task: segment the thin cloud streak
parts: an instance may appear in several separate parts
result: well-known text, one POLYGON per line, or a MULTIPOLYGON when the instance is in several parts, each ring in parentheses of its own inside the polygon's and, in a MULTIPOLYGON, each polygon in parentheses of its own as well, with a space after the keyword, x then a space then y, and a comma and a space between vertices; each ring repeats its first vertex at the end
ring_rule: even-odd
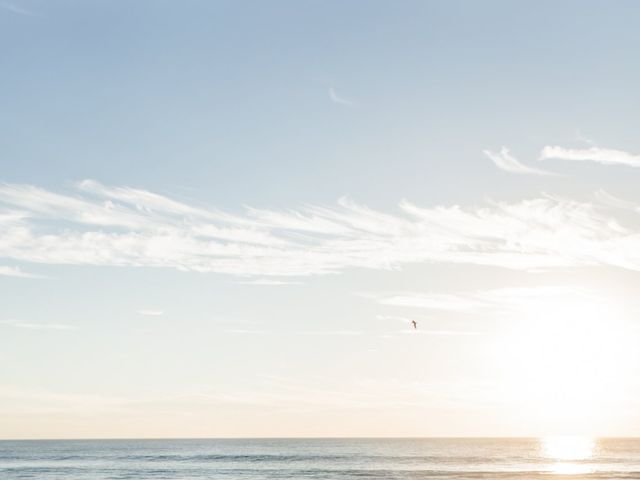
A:
POLYGON ((619 150, 594 147, 583 149, 567 148, 559 146, 545 146, 540 153, 540 160, 551 159, 555 159, 571 161, 590 161, 600 163, 606 165, 622 165, 634 167, 640 167, 640 156, 619 150))
POLYGON ((537 175, 552 176, 557 175, 555 173, 527 166, 523 164, 510 154, 510 152, 507 147, 502 147, 498 153, 487 150, 483 150, 483 153, 500 169, 511 173, 537 175))
POLYGON ((37 15, 33 12, 24 8, 18 6, 14 4, 6 2, 0 2, 0 9, 10 12, 17 15, 28 16, 34 16, 37 15))
POLYGON ((439 336, 478 336, 483 334, 481 332, 471 331, 444 330, 416 330, 413 329, 409 330, 405 330, 401 331, 402 334, 411 335, 439 336))
POLYGON ((409 407, 424 409, 431 406, 446 405, 468 400, 471 392, 476 397, 481 393, 480 382, 404 382, 397 380, 381 381, 369 379, 361 379, 350 384, 334 383, 326 379, 314 377, 303 381, 274 376, 266 376, 250 385, 240 385, 233 389, 222 389, 219 385, 192 387, 180 394, 170 393, 152 395, 106 396, 93 393, 71 393, 38 389, 28 389, 12 385, 0 385, 0 398, 4 399, 3 410, 12 414, 48 415, 71 411, 90 414, 112 412, 119 415, 127 413, 136 414, 137 418, 149 411, 168 413, 177 413, 186 411, 215 412, 218 405, 255 405, 264 408, 283 410, 289 413, 293 411, 324 411, 328 409, 390 409, 399 410, 409 407))
POLYGON ((575 135, 577 140, 579 141, 595 147, 596 146, 596 142, 582 133, 579 129, 577 129, 575 135))
MULTIPOLYGON (((413 320, 415 320, 419 321, 419 319, 406 317, 402 316, 392 315, 376 315, 376 319, 382 321, 389 322, 387 321, 401 322, 407 325, 411 325, 413 320)), ((374 298, 374 296, 370 294, 369 298, 370 297, 374 298)))
POLYGON ((15 267, 5 266, 0 265, 0 276, 7 276, 25 278, 39 279, 44 278, 43 276, 22 271, 19 267, 15 267))
POLYGON ((225 332, 233 334, 261 335, 282 336, 302 336, 300 337, 309 336, 356 336, 363 335, 364 331, 346 330, 328 330, 324 331, 320 330, 316 331, 284 331, 278 332, 272 331, 268 332, 264 330, 240 329, 229 329, 225 332))
POLYGON ((615 208, 640 212, 640 206, 637 205, 630 201, 621 199, 609 193, 603 189, 600 189, 594 193, 597 200, 603 204, 610 206, 615 208))
POLYGON ((418 263, 452 263, 526 270, 579 266, 611 266, 640 271, 640 220, 625 226, 629 218, 617 220, 616 210, 607 201, 581 202, 547 195, 518 202, 489 202, 481 206, 462 207, 458 205, 421 207, 406 201, 400 202, 398 214, 383 213, 343 198, 334 206, 310 206, 297 210, 269 210, 248 208, 244 214, 232 214, 211 208, 191 206, 151 192, 125 187, 106 187, 94 181, 84 181, 73 194, 56 193, 29 185, 0 185, 0 256, 8 260, 56 265, 75 265, 169 268, 185 271, 223 273, 262 283, 271 276, 277 282, 286 281, 286 277, 334 274, 353 268, 387 270, 418 263))
POLYGON ((57 324, 35 323, 25 322, 17 320, 10 319, 0 321, 0 325, 4 325, 7 326, 21 329, 36 330, 72 330, 76 328, 75 326, 66 324, 57 324))
POLYGON ((269 279, 262 278, 260 279, 250 280, 235 282, 237 284, 244 285, 267 286, 275 286, 294 285, 298 285, 302 282, 288 281, 269 279))
POLYGON ((338 95, 335 90, 331 87, 328 92, 329 93, 329 97, 333 103, 350 107, 353 106, 353 102, 338 95))
POLYGON ((472 314, 493 313, 497 311, 508 312, 530 305, 534 302, 549 302, 555 299, 565 299, 569 298, 580 299, 594 298, 593 293, 588 293, 579 287, 546 285, 533 287, 511 287, 469 292, 462 292, 449 294, 416 292, 406 292, 401 294, 383 295, 377 299, 378 303, 383 305, 454 312, 472 314))

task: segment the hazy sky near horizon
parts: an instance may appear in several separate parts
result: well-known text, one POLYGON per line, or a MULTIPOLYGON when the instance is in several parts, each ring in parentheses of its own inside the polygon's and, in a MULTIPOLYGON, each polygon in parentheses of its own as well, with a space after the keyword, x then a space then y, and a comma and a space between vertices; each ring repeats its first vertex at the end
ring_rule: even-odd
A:
POLYGON ((142 1, 0 0, 0 438, 251 436, 419 436, 588 434, 640 435, 639 281, 640 263, 640 145, 637 133, 640 74, 640 3, 633 1, 351 1, 142 1))

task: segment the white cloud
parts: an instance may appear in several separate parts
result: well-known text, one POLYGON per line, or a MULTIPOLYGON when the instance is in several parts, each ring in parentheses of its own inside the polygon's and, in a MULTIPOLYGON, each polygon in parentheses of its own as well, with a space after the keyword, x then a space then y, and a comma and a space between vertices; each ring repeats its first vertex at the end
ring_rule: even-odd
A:
POLYGON ((0 276, 9 276, 25 278, 43 278, 45 277, 35 274, 33 274, 22 271, 19 267, 4 266, 0 265, 0 276))
POLYGON ((604 202, 580 202, 548 195, 517 202, 489 202, 480 206, 463 207, 459 205, 420 207, 406 201, 400 202, 398 213, 383 213, 342 198, 335 206, 309 206, 296 210, 269 210, 248 208, 243 214, 231 214, 216 209, 185 204, 151 192, 125 187, 106 187, 92 180, 79 184, 79 191, 68 194, 57 193, 27 185, 0 185, 0 257, 13 261, 49 264, 171 268, 187 271, 226 273, 261 283, 269 276, 282 283, 286 277, 338 273, 350 268, 395 269, 407 264, 440 262, 492 266, 527 270, 558 267, 606 265, 640 271, 640 221, 616 216, 619 211, 604 202))
POLYGON ((33 323, 25 322, 17 320, 10 319, 0 321, 0 325, 5 325, 11 327, 23 329, 34 330, 68 330, 75 329, 75 326, 70 325, 66 324, 40 323, 33 323))
POLYGON ((591 161, 608 165, 623 165, 635 167, 640 167, 640 155, 635 155, 621 150, 609 149, 594 147, 583 149, 568 148, 557 146, 546 146, 541 150, 540 159, 556 159, 574 161, 591 161))
POLYGON ((156 309, 143 309, 138 311, 139 315, 150 316, 162 316, 164 313, 164 311, 156 309))
POLYGON ((337 104, 347 106, 353 106, 353 102, 338 95, 335 90, 331 87, 328 92, 330 100, 337 104))
POLYGON ((505 171, 518 174, 549 175, 557 175, 551 172, 527 166, 523 164, 510 154, 510 152, 506 147, 502 147, 498 153, 487 150, 483 150, 483 152, 488 158, 492 160, 497 167, 505 171))

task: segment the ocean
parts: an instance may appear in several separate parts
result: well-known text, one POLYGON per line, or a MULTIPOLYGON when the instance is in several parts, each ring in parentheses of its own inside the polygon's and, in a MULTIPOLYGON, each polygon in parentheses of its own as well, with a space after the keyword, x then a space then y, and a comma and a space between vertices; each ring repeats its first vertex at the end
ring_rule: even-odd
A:
POLYGON ((640 479, 640 439, 592 439, 579 438, 519 439, 192 439, 170 440, 94 440, 0 441, 0 479, 73 480, 160 479, 183 480, 210 479, 440 479, 553 479, 557 478, 586 479, 640 479))

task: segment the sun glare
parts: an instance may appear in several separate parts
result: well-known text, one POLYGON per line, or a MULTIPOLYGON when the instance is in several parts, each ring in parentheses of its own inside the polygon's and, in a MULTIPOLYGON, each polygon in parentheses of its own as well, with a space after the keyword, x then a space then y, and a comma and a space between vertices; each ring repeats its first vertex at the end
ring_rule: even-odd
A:
POLYGON ((595 443, 594 439, 587 437, 569 436, 567 437, 547 437, 542 440, 542 453, 547 458, 562 461, 590 459, 593 453, 595 443))
POLYGON ((584 474, 593 471, 592 467, 587 463, 583 463, 593 457, 595 444, 595 439, 587 437, 547 437, 541 440, 541 453, 543 457, 548 459, 552 462, 548 469, 551 473, 562 474, 584 474))
MULTIPOLYGON (((614 405, 622 399, 625 383, 631 373, 624 370, 631 363, 624 356, 635 350, 623 334, 622 317, 610 303, 585 294, 575 295, 562 295, 527 300, 516 318, 510 319, 512 328, 507 337, 506 356, 502 359, 507 376, 505 386, 507 397, 513 400, 515 407, 546 433, 557 434, 597 434, 596 430, 606 428, 615 412, 614 405)), ((578 448, 578 443, 558 443, 554 448, 557 453, 562 446, 578 448)))

